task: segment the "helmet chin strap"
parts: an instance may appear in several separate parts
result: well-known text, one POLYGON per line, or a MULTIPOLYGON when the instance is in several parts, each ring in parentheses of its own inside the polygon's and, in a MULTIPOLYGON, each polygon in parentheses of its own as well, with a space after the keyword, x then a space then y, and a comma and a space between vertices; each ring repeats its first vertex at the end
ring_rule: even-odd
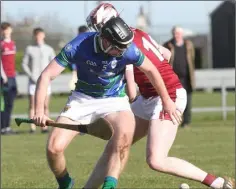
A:
MULTIPOLYGON (((108 46, 105 50, 103 43, 102 44, 102 39, 100 35, 96 36, 98 37, 98 42, 99 46, 104 53, 108 54, 108 52, 112 49, 112 45, 108 46)), ((123 52, 119 53, 121 54, 114 55, 112 56, 119 57, 121 56, 125 53, 123 52)))
POLYGON ((108 48, 105 49, 103 43, 102 44, 102 39, 100 35, 98 35, 98 42, 101 49, 104 53, 107 53, 111 50, 112 46, 111 44, 108 48))

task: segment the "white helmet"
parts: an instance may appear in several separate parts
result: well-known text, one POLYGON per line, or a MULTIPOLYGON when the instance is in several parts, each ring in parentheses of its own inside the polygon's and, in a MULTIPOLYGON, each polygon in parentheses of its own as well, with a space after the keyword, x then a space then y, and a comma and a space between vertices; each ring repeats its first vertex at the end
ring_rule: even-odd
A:
POLYGON ((87 24, 90 29, 94 29, 94 30, 99 32, 101 28, 107 21, 113 17, 117 17, 119 15, 117 11, 112 4, 108 3, 100 3, 96 8, 92 10, 86 20, 87 24))

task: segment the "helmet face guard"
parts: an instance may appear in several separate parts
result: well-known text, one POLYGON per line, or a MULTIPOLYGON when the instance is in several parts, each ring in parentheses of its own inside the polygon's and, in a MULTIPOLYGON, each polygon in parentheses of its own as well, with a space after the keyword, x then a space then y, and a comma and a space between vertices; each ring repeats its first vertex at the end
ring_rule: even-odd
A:
POLYGON ((115 56, 119 57, 123 55, 126 50, 130 45, 132 43, 125 45, 119 44, 116 42, 115 41, 111 42, 105 37, 100 35, 99 34, 98 39, 101 50, 105 53, 110 54, 109 52, 118 52, 114 54, 114 53, 111 54, 114 56, 115 56), (104 39, 109 42, 109 45, 106 47, 104 47, 103 41, 104 39))
POLYGON ((114 17, 105 23, 103 27, 101 28, 100 35, 98 36, 101 49, 106 53, 112 49, 117 51, 123 54, 124 52, 129 46, 132 42, 134 37, 133 31, 128 26, 120 17, 114 17), (108 47, 105 48, 103 42, 104 38, 109 43, 108 47))

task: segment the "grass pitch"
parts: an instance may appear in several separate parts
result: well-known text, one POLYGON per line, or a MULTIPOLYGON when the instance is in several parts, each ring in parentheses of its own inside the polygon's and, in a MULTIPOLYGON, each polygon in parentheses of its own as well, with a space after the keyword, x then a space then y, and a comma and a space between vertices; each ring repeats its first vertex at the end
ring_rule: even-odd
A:
MULTIPOLYGON (((171 156, 180 157, 196 165, 210 173, 222 176, 226 175, 233 177, 235 176, 234 167, 235 169, 235 132, 234 121, 235 117, 234 112, 228 113, 228 121, 221 121, 221 112, 218 113, 199 113, 193 114, 193 121, 191 129, 179 129, 177 137, 170 154, 171 156)), ((1 156, 2 164, 1 184, 2 188, 58 188, 53 175, 48 168, 45 156, 45 148, 47 135, 37 133, 32 135, 28 134, 29 126, 25 124, 19 128, 12 122, 13 127, 22 133, 21 134, 9 136, 1 136, 2 147, 1 156)), ((132 147, 128 164, 119 181, 119 188, 177 188, 183 182, 189 183, 190 188, 207 188, 198 183, 153 171, 148 167, 145 161, 145 153, 146 137, 132 147)), ((75 179, 76 183, 74 188, 81 188, 86 181, 103 149, 106 142, 86 135, 76 137, 66 151, 67 164, 69 172, 75 179)), ((216 106, 220 106, 220 94, 216 93, 211 94, 195 93, 193 97, 193 107, 216 106)), ((67 97, 52 97, 51 108, 51 112, 59 112, 66 102, 67 97)), ((27 99, 18 99, 15 104, 14 113, 27 113, 27 99)), ((228 95, 228 105, 234 106, 234 93, 228 95)))

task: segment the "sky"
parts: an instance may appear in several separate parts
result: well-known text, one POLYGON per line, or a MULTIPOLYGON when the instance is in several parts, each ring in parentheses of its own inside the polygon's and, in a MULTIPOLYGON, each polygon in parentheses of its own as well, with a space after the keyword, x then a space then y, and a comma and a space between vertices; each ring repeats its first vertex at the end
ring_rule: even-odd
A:
MULTIPOLYGON (((136 22, 136 17, 138 13, 140 5, 143 5, 146 9, 150 7, 151 22, 153 25, 162 26, 162 28, 168 28, 174 25, 181 25, 192 30, 207 30, 209 25, 209 21, 208 17, 209 13, 215 9, 222 1, 149 1, 149 6, 147 1, 106 1, 112 3, 116 7, 119 12, 122 11, 121 15, 127 23, 134 26, 136 22)), ((96 5, 96 1, 29 1, 1 1, 3 9, 2 14, 7 13, 11 15, 19 18, 25 15, 29 14, 42 15, 49 12, 53 12, 58 13, 63 20, 67 21, 68 25, 76 30, 77 27, 82 24, 85 24, 85 17, 96 5)))

